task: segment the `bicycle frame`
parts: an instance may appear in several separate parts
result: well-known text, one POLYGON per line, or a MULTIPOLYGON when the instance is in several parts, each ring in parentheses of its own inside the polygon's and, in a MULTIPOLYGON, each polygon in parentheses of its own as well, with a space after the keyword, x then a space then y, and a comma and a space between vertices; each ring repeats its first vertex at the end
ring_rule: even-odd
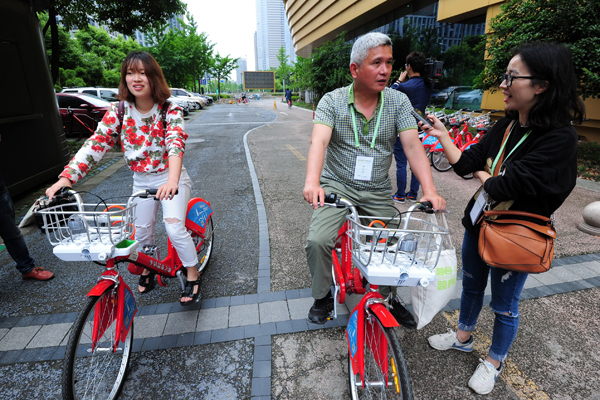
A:
MULTIPOLYGON (((96 256, 100 259, 106 257, 106 269, 99 278, 97 283, 86 296, 99 296, 111 287, 119 291, 117 304, 107 305, 111 307, 117 307, 116 320, 116 331, 121 332, 115 336, 119 340, 124 342, 134 317, 137 312, 137 306, 132 291, 119 274, 115 267, 118 262, 128 261, 145 268, 155 271, 159 276, 172 277, 176 276, 183 267, 177 253, 169 239, 168 242, 168 254, 162 261, 137 250, 138 244, 132 237, 121 241, 112 252, 109 250, 101 256, 96 256), (124 253, 130 252, 126 255, 116 255, 124 253)), ((200 237, 205 238, 206 223, 213 213, 209 202, 200 198, 193 198, 188 203, 185 227, 200 237)), ((96 341, 115 320, 100 320, 102 314, 97 313, 94 323, 96 328, 93 333, 93 347, 95 347, 96 341)), ((135 193, 130 199, 126 207, 118 206, 123 211, 113 211, 110 213, 128 212, 133 198, 138 196, 146 191, 135 193)), ((74 193, 77 208, 83 215, 85 207, 79 194, 74 193)), ((84 246, 81 251, 90 253, 89 246, 84 246)), ((106 212, 115 206, 107 207, 106 212)), ((102 249, 109 248, 109 243, 102 249)), ((114 350, 118 347, 115 342, 114 350)))

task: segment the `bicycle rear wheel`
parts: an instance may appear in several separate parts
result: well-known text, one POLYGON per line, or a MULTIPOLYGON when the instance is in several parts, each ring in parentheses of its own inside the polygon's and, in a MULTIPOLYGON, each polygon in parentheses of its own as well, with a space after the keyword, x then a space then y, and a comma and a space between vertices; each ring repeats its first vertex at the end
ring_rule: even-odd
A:
POLYGON ((444 151, 430 151, 430 158, 432 166, 438 171, 443 172, 450 170, 452 167, 445 155, 444 151))
POLYGON ((133 321, 124 343, 119 342, 119 347, 115 349, 117 298, 117 293, 111 287, 99 296, 90 296, 84 308, 75 322, 67 344, 62 379, 62 387, 63 399, 116 399, 123 385, 125 375, 131 356, 133 336, 133 321), (92 349, 92 335, 95 328, 108 324, 103 333, 99 332, 96 346, 92 349), (100 321, 95 325, 95 320, 100 321))
POLYGON ((198 259, 198 272, 201 274, 208 265, 213 249, 214 228, 213 223, 212 216, 208 218, 208 219, 205 225, 205 239, 191 231, 189 231, 197 251, 198 259))
POLYGON ((349 379, 351 395, 353 400, 366 399, 386 399, 409 400, 413 399, 412 387, 405 358, 399 341, 393 329, 384 327, 375 315, 365 315, 365 339, 363 344, 364 350, 364 389, 359 375, 354 373, 349 353, 349 379), (379 362, 383 348, 387 343, 387 361, 379 362))

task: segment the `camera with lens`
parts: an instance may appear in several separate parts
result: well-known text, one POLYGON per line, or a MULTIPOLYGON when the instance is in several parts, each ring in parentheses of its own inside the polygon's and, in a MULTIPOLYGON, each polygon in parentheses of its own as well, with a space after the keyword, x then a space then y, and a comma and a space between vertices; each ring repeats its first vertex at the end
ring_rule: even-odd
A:
POLYGON ((428 78, 434 82, 442 76, 443 61, 437 61, 432 58, 428 58, 425 62, 424 71, 422 74, 423 78, 428 78))

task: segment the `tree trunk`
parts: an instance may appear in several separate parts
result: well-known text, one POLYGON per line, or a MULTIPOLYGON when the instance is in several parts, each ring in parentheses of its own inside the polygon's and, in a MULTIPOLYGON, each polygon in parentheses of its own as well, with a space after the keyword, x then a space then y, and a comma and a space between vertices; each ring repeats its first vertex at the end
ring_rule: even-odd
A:
POLYGON ((49 9, 49 18, 48 23, 50 23, 52 56, 51 63, 51 71, 53 82, 54 84, 58 81, 60 61, 60 48, 58 34, 58 29, 56 19, 56 10, 52 4, 49 9))

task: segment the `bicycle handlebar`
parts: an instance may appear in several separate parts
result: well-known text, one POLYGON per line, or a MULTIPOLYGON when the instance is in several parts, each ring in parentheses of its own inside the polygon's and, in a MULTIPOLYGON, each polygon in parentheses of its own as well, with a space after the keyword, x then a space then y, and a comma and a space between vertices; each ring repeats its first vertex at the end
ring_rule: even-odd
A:
MULTIPOLYGON (((326 194, 324 199, 324 203, 332 207, 339 208, 343 208, 350 207, 354 208, 354 205, 343 199, 334 193, 329 193, 331 194, 326 194)), ((428 201, 423 201, 425 202, 420 202, 411 207, 410 211, 417 209, 430 214, 434 213, 434 211, 432 203, 428 201)))

